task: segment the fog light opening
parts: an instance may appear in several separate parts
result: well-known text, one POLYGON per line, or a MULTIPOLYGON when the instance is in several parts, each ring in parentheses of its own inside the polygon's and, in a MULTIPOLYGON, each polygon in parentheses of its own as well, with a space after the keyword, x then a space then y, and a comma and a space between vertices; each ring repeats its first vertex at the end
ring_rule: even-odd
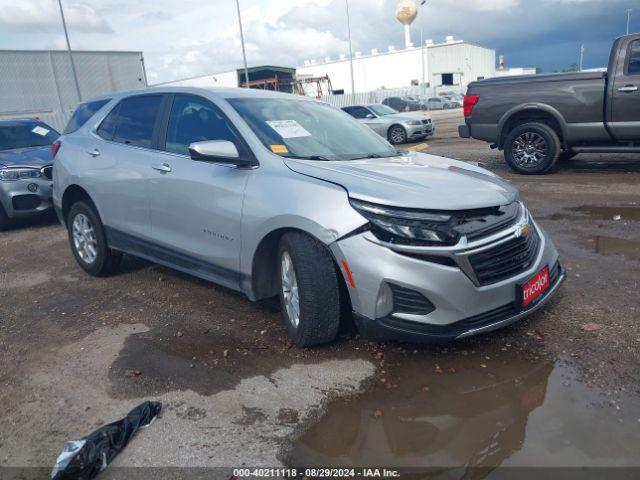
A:
POLYGON ((381 318, 385 317, 392 313, 393 309, 393 294, 391 289, 388 283, 383 282, 379 291, 377 300, 376 305, 376 317, 381 318))

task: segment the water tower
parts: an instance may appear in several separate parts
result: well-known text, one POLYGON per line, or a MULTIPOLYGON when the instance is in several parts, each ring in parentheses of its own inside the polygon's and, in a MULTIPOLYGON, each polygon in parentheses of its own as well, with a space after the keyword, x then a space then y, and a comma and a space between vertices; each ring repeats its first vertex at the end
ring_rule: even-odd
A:
POLYGON ((396 19, 404 25, 405 35, 405 49, 413 46, 411 39, 411 24, 416 18, 418 11, 416 4, 411 0, 402 0, 398 2, 395 12, 396 19))

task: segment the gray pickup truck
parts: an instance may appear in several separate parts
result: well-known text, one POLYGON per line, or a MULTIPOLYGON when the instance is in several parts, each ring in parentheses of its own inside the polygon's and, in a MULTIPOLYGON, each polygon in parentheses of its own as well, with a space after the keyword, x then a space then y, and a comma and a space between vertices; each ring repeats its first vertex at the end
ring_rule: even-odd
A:
POLYGON ((640 153, 640 33, 618 38, 613 45, 607 72, 585 72, 561 74, 532 75, 496 78, 470 83, 464 102, 465 123, 459 126, 459 135, 464 138, 473 138, 490 142, 492 148, 503 149, 506 161, 513 170, 522 174, 541 174, 551 171, 559 159, 569 159, 580 153, 640 153))

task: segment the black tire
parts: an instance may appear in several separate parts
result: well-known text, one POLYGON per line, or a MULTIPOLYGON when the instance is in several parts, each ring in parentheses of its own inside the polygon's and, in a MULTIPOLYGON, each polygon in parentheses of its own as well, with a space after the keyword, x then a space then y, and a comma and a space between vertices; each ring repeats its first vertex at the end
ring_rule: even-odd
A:
POLYGON ((122 260, 122 253, 108 248, 103 225, 94 207, 91 203, 84 201, 80 201, 71 206, 67 220, 67 227, 70 246, 73 254, 80 267, 92 276, 105 276, 114 273, 118 268, 122 260), (79 251, 74 240, 74 223, 81 215, 86 218, 93 231, 93 237, 95 240, 95 257, 90 261, 83 259, 83 255, 79 251))
POLYGON ((505 142, 504 156, 507 163, 511 169, 520 174, 543 174, 552 170, 560 156, 561 144, 558 135, 552 128, 545 124, 539 123, 527 123, 515 127, 508 135, 505 142), (535 159, 530 160, 530 155, 536 155, 535 159))
POLYGON ((568 161, 572 159, 579 154, 577 152, 570 150, 563 150, 560 154, 558 160, 561 161, 568 161))
POLYGON ((388 139, 391 144, 395 145, 399 144, 406 143, 407 139, 407 134, 405 129, 400 125, 392 125, 388 131, 388 139))
POLYGON ((8 216, 2 204, 0 202, 0 231, 4 231, 8 229, 11 225, 11 220, 8 216))
POLYGON ((278 257, 278 276, 280 283, 280 299, 283 317, 289 337, 299 348, 331 342, 336 338, 340 326, 341 306, 339 291, 339 281, 333 259, 326 247, 312 237, 300 232, 285 233, 280 242, 278 257), (289 313, 285 299, 285 282, 283 278, 283 259, 285 255, 289 256, 297 284, 297 292, 299 305, 297 321, 289 313))

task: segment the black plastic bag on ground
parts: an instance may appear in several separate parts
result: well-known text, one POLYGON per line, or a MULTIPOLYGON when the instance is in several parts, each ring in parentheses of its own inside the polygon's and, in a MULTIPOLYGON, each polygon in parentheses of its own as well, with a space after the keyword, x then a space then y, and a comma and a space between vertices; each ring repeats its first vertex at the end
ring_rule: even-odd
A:
POLYGON ((123 419, 104 426, 85 437, 65 443, 51 474, 52 480, 88 480, 93 478, 110 464, 115 457, 123 450, 137 430, 149 426, 155 419, 162 409, 161 402, 146 401, 135 408, 123 419))

